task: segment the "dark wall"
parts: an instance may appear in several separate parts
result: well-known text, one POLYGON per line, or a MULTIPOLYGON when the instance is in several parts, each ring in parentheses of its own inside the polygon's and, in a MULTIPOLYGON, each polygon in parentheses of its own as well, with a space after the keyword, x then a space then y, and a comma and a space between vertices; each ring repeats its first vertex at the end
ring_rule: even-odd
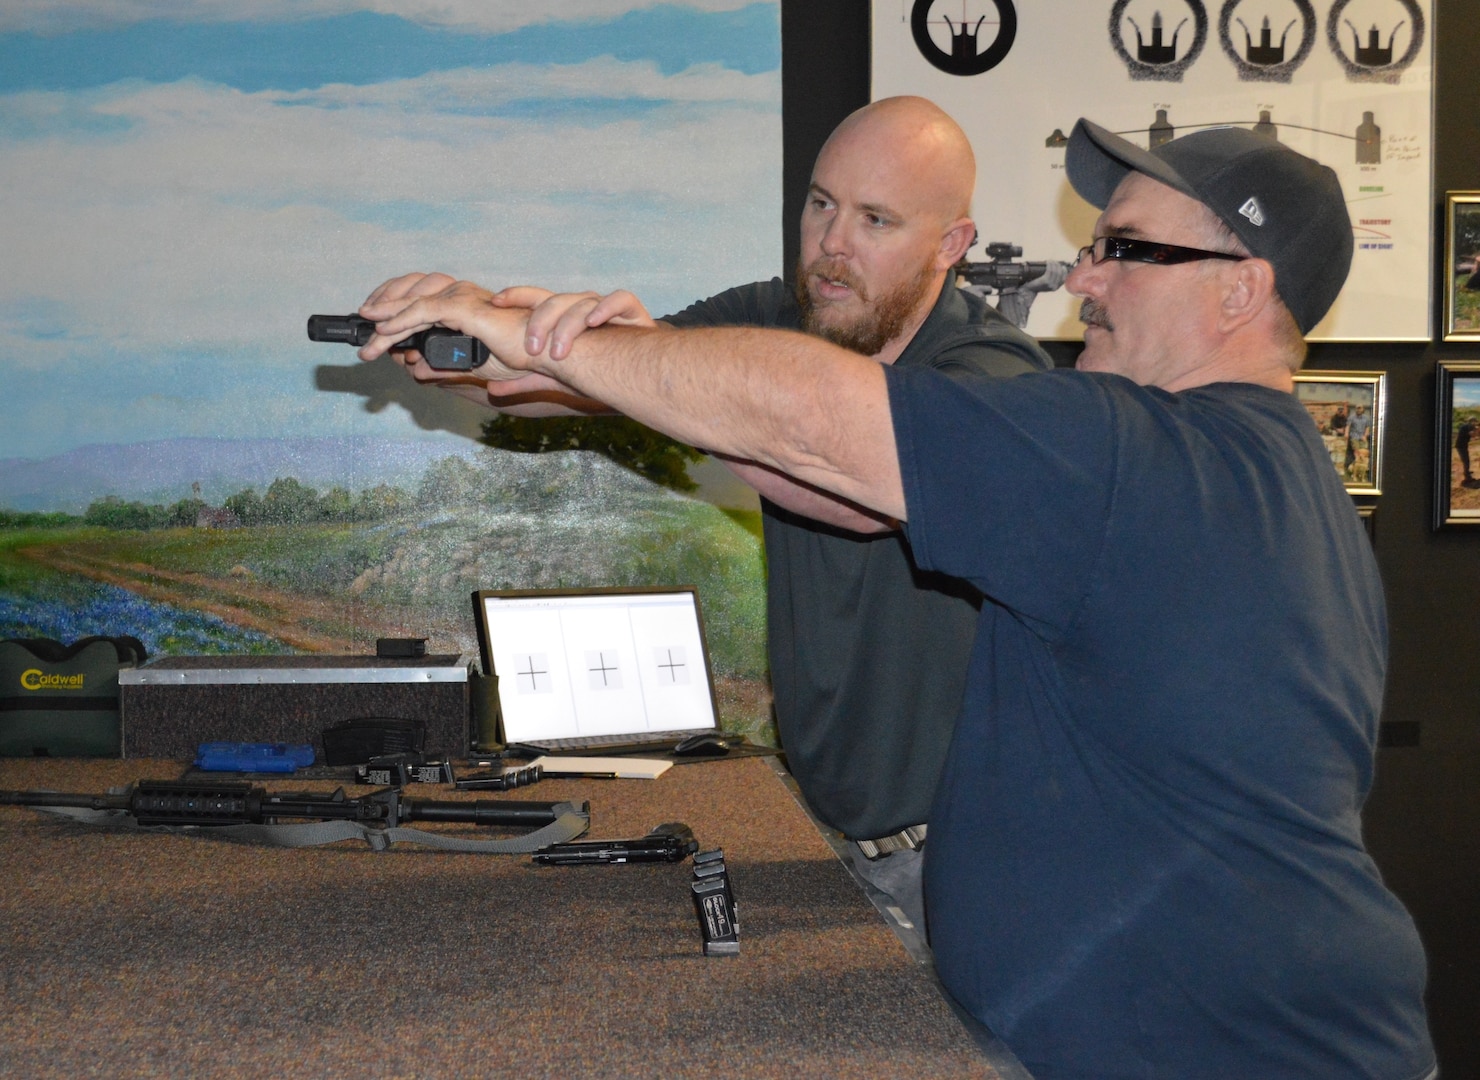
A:
MULTIPOLYGON (((1307 368, 1388 372, 1388 398, 1382 496, 1364 501, 1374 506, 1374 544, 1387 586, 1392 640, 1385 723, 1418 724, 1418 746, 1389 746, 1379 750, 1377 781, 1365 815, 1368 844, 1387 880, 1413 913, 1430 956, 1430 1022, 1447 1077, 1480 1076, 1480 530, 1431 530, 1435 452, 1434 366, 1437 359, 1480 358, 1480 347, 1413 344, 1329 344, 1313 346, 1307 368)), ((796 260, 798 219, 813 159, 834 124, 869 99, 869 5, 858 0, 782 0, 785 199, 782 224, 788 270, 796 260)), ((1474 57, 1480 56, 1480 21, 1470 0, 1435 0, 1435 40, 1437 76, 1434 187, 1435 279, 1442 256, 1443 193, 1447 190, 1480 190, 1480 109, 1473 104, 1474 57)), ((1072 347, 1052 347, 1061 362, 1072 361, 1072 347)))
MULTIPOLYGON (((1327 346, 1311 357, 1315 367, 1377 369, 1388 372, 1389 407, 1382 495, 1376 501, 1375 544, 1388 592, 1391 644, 1386 720, 1420 724, 1420 745, 1379 751, 1377 782, 1365 816, 1368 844, 1392 887, 1413 912, 1430 957, 1430 1014, 1442 1066, 1450 1076, 1480 1076, 1480 749, 1480 529, 1432 531, 1435 458, 1435 361, 1480 357, 1480 348, 1438 344, 1427 346, 1327 346)), ((1473 60, 1480 52, 1480 19, 1469 0, 1437 0, 1435 24, 1434 282, 1442 282, 1444 191, 1480 189, 1480 117, 1473 98, 1473 60)))
POLYGON ((870 86, 870 48, 869 5, 858 0, 782 0, 783 206, 784 264, 789 281, 799 250, 798 225, 815 158, 832 129, 852 111, 868 103, 870 86))

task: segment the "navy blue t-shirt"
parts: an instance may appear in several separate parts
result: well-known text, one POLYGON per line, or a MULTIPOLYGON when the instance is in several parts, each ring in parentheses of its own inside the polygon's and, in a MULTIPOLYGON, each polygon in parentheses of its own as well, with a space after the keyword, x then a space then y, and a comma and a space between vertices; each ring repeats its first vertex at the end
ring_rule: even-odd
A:
MULTIPOLYGON (((810 807, 823 821, 854 839, 874 839, 926 821, 961 702, 981 599, 961 581, 919 571, 900 533, 862 534, 826 526, 763 500, 767 587, 768 652, 777 725, 787 761, 810 807)), ((988 307, 981 298, 958 289, 950 273, 931 312, 895 362, 896 367, 928 367, 950 376, 1006 378, 1052 365, 1035 341, 988 307)), ((779 278, 734 288, 664 319, 676 326, 765 326, 799 330, 802 317, 791 289, 779 278)))
POLYGON ((920 566, 965 578, 986 595, 962 714, 930 820, 925 892, 937 965, 946 988, 1009 1044, 1039 1080, 1069 1077, 1423 1077, 1434 1064, 1422 1007, 1426 963, 1411 919, 1383 884, 1361 841, 1359 813, 1370 787, 1388 644, 1381 584, 1365 532, 1307 414, 1292 395, 1246 384, 1217 384, 1172 395, 1116 376, 1059 371, 976 385, 922 371, 887 372, 908 512, 907 534, 920 566))

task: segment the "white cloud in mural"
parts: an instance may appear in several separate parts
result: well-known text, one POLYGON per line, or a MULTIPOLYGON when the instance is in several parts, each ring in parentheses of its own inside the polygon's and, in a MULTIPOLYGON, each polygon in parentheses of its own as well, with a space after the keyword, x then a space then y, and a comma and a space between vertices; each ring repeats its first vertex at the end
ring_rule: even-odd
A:
MULTIPOLYGON (((231 310, 246 279, 280 292, 274 278, 303 263, 317 274, 346 261, 379 266, 389 257, 438 258, 468 269, 565 273, 593 269, 593 254, 638 248, 620 270, 643 272, 642 250, 664 240, 665 259, 685 256, 699 242, 715 257, 771 244, 744 210, 757 188, 775 187, 776 155, 755 150, 775 141, 777 118, 765 101, 766 79, 722 71, 662 81, 644 66, 602 60, 564 86, 629 84, 634 97, 662 88, 690 92, 686 99, 648 94, 652 109, 592 123, 577 104, 567 116, 551 105, 537 123, 497 115, 511 85, 529 90, 547 72, 514 70, 429 77, 407 83, 299 94, 245 94, 195 82, 99 91, 91 115, 120 121, 122 131, 54 133, 50 138, 10 140, 0 158, 0 183, 12 212, 10 291, 28 286, 88 307, 103 326, 119 327, 119 313, 140 310, 117 290, 146 291, 191 322, 186 296, 231 310)), ((219 312, 198 327, 219 334, 219 312)))
MULTIPOLYGON (((499 32, 548 22, 605 19, 627 12, 649 9, 674 0, 559 0, 553 3, 498 3, 485 0, 235 0, 9 0, 0 10, 0 30, 37 30, 49 33, 83 26, 118 25, 160 19, 183 21, 242 21, 299 19, 365 10, 404 16, 431 25, 499 32)), ((756 0, 683 0, 682 6, 706 12, 730 11, 753 4, 756 0)))
POLYGON ((0 456, 39 456, 81 441, 128 441, 168 434, 396 433, 411 422, 394 409, 370 418, 344 400, 311 390, 315 363, 348 363, 352 352, 306 342, 302 324, 311 311, 349 311, 371 287, 394 272, 438 268, 493 285, 527 280, 556 287, 632 288, 660 314, 725 286, 779 271, 780 80, 706 64, 666 77, 651 63, 600 58, 563 67, 512 64, 357 86, 247 93, 195 78, 164 84, 129 81, 81 91, 23 91, 0 98, 0 183, 7 219, 7 258, 0 265, 0 345, 11 390, 0 456))

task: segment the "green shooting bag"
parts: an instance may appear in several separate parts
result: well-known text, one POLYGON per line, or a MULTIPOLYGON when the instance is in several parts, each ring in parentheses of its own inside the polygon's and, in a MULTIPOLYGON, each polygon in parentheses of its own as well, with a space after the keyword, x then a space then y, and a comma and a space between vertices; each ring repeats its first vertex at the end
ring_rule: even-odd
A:
POLYGON ((131 636, 103 637, 94 635, 67 645, 49 638, 0 640, 0 756, 121 756, 119 670, 140 664, 147 658, 143 643, 131 636))

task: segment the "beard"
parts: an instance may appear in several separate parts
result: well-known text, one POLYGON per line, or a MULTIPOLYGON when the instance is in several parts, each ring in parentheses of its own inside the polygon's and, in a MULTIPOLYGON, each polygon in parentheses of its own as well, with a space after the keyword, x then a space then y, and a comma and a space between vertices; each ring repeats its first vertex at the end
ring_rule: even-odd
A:
POLYGON ((823 257, 806 266, 798 259, 795 294, 801 313, 801 323, 803 331, 866 356, 874 356, 899 335, 915 314, 928 292, 934 277, 933 267, 928 262, 922 265, 916 275, 870 304, 870 298, 864 285, 842 265, 823 257), (813 275, 839 282, 848 287, 869 307, 852 321, 842 324, 825 324, 820 317, 828 305, 818 305, 807 284, 813 275))

